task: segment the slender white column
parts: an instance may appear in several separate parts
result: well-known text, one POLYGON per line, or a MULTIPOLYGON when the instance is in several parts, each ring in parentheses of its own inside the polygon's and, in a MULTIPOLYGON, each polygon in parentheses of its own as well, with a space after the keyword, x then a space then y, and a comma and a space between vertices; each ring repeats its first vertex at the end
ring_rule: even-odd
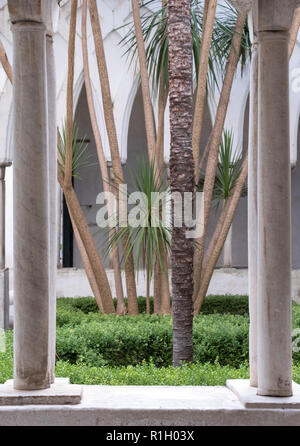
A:
MULTIPOLYGON (((36 390, 50 387, 49 364, 49 276, 48 173, 48 165, 47 146, 48 142, 47 93, 45 26, 29 17, 26 21, 16 21, 16 15, 25 3, 14 0, 9 2, 12 23, 14 59, 13 63, 14 77, 14 131, 13 135, 14 153, 14 284, 15 318, 14 359, 14 388, 21 390, 36 390)), ((35 2, 36 6, 37 18, 39 17, 39 2, 35 2)))
POLYGON ((6 166, 1 165, 0 168, 0 270, 6 269, 5 268, 5 178, 6 166))
POLYGON ((54 383, 55 379, 56 334, 56 278, 57 256, 57 201, 56 197, 57 191, 57 137, 56 114, 56 87, 55 64, 53 45, 53 38, 51 34, 47 33, 46 38, 47 70, 48 106, 48 125, 49 135, 48 152, 49 174, 49 237, 50 248, 49 257, 50 261, 49 268, 49 283, 50 315, 50 333, 49 331, 50 345, 49 349, 50 357, 50 362, 49 360, 51 382, 54 383))
POLYGON ((248 259, 249 305, 250 321, 249 344, 250 380, 250 386, 258 387, 257 366, 257 156, 258 134, 258 49, 257 42, 255 39, 252 44, 251 76, 250 80, 249 125, 249 150, 248 197, 248 259))
POLYGON ((291 184, 289 122, 289 61, 288 57, 289 29, 293 12, 294 0, 258 0, 259 31, 258 35, 259 47, 259 135, 258 168, 258 275, 257 289, 258 299, 257 305, 258 323, 258 394, 269 396, 292 396, 291 310, 291 184))
POLYGON ((9 327, 9 270, 4 268, 6 264, 5 257, 5 197, 6 193, 5 188, 5 178, 6 168, 9 164, 1 164, 0 167, 0 330, 2 329, 7 330, 9 327))

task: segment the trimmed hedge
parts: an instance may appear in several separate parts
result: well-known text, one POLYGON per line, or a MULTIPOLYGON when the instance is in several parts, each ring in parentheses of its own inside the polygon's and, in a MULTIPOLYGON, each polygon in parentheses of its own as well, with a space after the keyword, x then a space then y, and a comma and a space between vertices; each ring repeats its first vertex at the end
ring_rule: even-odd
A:
MULTIPOLYGON (((248 296, 242 295, 227 295, 223 296, 217 295, 207 296, 202 307, 201 312, 203 314, 222 313, 239 314, 243 315, 248 314, 248 296)), ((84 298, 78 298, 74 299, 70 298, 62 298, 58 299, 58 308, 75 309, 79 310, 86 314, 93 312, 99 312, 97 304, 94 298, 88 297, 84 298)), ((146 297, 138 297, 138 307, 140 313, 146 313, 146 297)), ((150 298, 150 304, 151 312, 153 312, 153 298, 150 298)), ((114 299, 115 309, 117 304, 116 299, 114 299)), ((127 307, 127 299, 124 300, 127 307)))
MULTIPOLYGON (((128 316, 124 317, 96 314, 85 315, 79 324, 79 315, 76 311, 69 320, 67 326, 58 328, 57 335, 57 354, 59 359, 66 360, 74 364, 80 362, 86 363, 97 367, 105 365, 114 366, 124 366, 141 364, 143 361, 152 362, 159 367, 172 365, 172 322, 171 317, 141 315, 137 317, 128 316)), ((208 362, 214 363, 217 358, 221 365, 226 365, 237 367, 248 358, 248 330, 249 318, 237 315, 216 315, 203 315, 195 318, 193 340, 194 338, 194 356, 195 360, 203 363, 208 362)))
MULTIPOLYGON (((221 385, 225 385, 227 379, 236 379, 241 378, 245 379, 249 377, 248 363, 243 363, 237 369, 227 366, 222 366, 216 362, 213 364, 204 364, 198 363, 190 365, 184 365, 182 369, 170 367, 157 368, 153 363, 134 366, 120 367, 89 367, 83 364, 71 364, 65 361, 58 361, 56 365, 56 377, 70 377, 70 382, 76 384, 99 385, 166 385, 170 386, 191 385, 212 386, 221 385)), ((13 335, 11 331, 6 334, 6 353, 0 353, 0 385, 13 377, 13 335)), ((293 372, 293 377, 294 381, 300 384, 300 363, 294 363, 293 372)))
MULTIPOLYGON (((57 353, 59 359, 68 361, 73 364, 84 363, 98 367, 106 365, 113 366, 121 366, 138 365, 144 361, 153 363, 157 367, 170 366, 172 362, 172 324, 171 317, 165 317, 154 315, 149 316, 142 314, 137 317, 129 316, 121 317, 114 315, 103 315, 98 311, 87 312, 93 307, 90 299, 64 299, 58 302, 57 321, 57 353)), ((206 303, 206 311, 217 312, 213 314, 201 313, 194 321, 194 360, 203 363, 213 363, 217 360, 222 366, 238 367, 242 363, 248 360, 249 352, 248 342, 249 318, 246 312, 247 304, 245 296, 211 296, 206 303), (229 314, 229 309, 232 309, 233 314, 229 314)), ((293 303, 293 327, 300 327, 300 306, 293 303)), ((293 356, 295 360, 300 361, 300 352, 295 352, 293 356)))
MULTIPOLYGON (((140 315, 136 317, 132 316, 101 315, 93 299, 59 299, 57 307, 57 348, 58 360, 56 368, 56 376, 70 376, 72 383, 116 385, 224 385, 226 378, 248 378, 248 336, 249 318, 247 314, 247 298, 243 296, 209 296, 206 301, 203 311, 194 321, 194 338, 195 364, 180 369, 171 367, 172 353, 172 322, 170 317, 140 315)), ((0 354, 0 384, 13 377, 13 332, 6 332, 6 351, 0 354)), ((300 384, 300 352, 293 354, 294 362, 294 380, 300 384)), ((293 328, 300 328, 300 305, 293 304, 293 328)), ((144 303, 143 299, 139 301, 140 309, 144 303)))

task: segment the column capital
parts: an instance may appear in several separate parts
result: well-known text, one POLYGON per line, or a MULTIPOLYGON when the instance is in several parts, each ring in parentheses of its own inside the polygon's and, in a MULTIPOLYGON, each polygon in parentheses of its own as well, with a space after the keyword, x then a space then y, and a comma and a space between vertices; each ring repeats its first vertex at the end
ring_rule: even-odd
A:
POLYGON ((56 31, 58 22, 59 12, 59 5, 57 0, 8 0, 8 6, 10 17, 12 24, 15 24, 19 22, 32 22, 41 23, 45 25, 47 32, 52 34, 56 31))
POLYGON ((238 11, 247 12, 251 9, 253 1, 254 0, 229 0, 229 1, 238 11))
POLYGON ((253 0, 251 10, 249 11, 248 22, 250 37, 250 38, 252 45, 257 45, 258 43, 258 0, 253 0))
POLYGON ((8 0, 8 7, 11 21, 14 25, 14 23, 27 21, 32 22, 37 22, 42 23, 43 20, 42 15, 42 0, 8 0))
POLYGON ((257 8, 258 8, 258 32, 273 31, 289 31, 292 24, 292 22, 297 0, 258 0, 257 8))

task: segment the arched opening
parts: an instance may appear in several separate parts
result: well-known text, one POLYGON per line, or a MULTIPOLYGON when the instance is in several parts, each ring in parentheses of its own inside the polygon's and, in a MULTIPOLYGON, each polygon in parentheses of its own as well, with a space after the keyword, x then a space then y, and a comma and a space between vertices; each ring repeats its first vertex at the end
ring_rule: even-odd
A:
MULTIPOLYGON (((96 146, 91 125, 85 88, 83 85, 78 101, 74 119, 79 129, 79 139, 84 139, 87 145, 86 155, 89 157, 88 166, 80 168, 78 172, 80 178, 74 178, 74 187, 87 222, 94 237, 98 249, 104 262, 106 267, 109 267, 109 261, 105 252, 108 236, 107 230, 100 229, 97 225, 96 220, 96 215, 100 207, 96 203, 96 199, 99 193, 103 192, 103 185, 97 155, 96 146)), ((125 182, 128 184, 128 192, 132 191, 134 187, 132 179, 132 172, 136 172, 140 160, 147 159, 147 146, 142 94, 139 87, 134 101, 129 122, 127 163, 123 166, 125 182)), ((66 205, 64 202, 63 215, 63 267, 71 267, 82 268, 83 266, 80 254, 75 241, 71 223, 66 205)))
POLYGON ((132 108, 129 122, 127 142, 127 159, 126 164, 123 168, 125 181, 128 186, 128 191, 133 192, 134 187, 132 173, 137 171, 138 168, 142 162, 147 162, 148 158, 147 140, 146 135, 144 112, 142 92, 141 87, 139 87, 134 100, 132 108))

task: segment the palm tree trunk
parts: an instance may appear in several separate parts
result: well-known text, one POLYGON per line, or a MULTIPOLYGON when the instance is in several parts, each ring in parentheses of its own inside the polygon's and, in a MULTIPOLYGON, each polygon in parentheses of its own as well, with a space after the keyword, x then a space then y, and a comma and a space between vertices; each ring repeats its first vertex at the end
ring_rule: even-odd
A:
POLYGON ((153 295, 154 303, 154 314, 160 314, 161 310, 161 269, 159 259, 158 261, 157 256, 155 260, 154 275, 154 297, 153 295))
POLYGON ((80 253, 81 257, 90 285, 96 301, 100 310, 100 311, 104 312, 101 295, 100 295, 96 279, 93 272, 92 268, 90 264, 88 256, 78 230, 76 226, 73 218, 71 212, 71 210, 68 206, 68 210, 72 224, 74 235, 78 249, 80 253))
POLYGON ((208 260, 207 265, 202 275, 201 280, 201 286, 195 302, 195 316, 199 313, 210 283, 213 272, 223 247, 232 223, 242 192, 248 173, 248 155, 244 158, 242 170, 240 175, 236 183, 232 196, 231 200, 228 200, 225 210, 226 214, 222 228, 211 255, 208 260))
POLYGON ((299 30, 300 22, 300 6, 299 6, 295 9, 294 16, 292 26, 290 32, 289 54, 289 56, 290 58, 292 54, 296 43, 299 30))
MULTIPOLYGON (((218 219, 217 224, 215 228, 215 230, 205 254, 203 261, 203 265, 202 268, 204 272, 206 269, 211 256, 213 253, 221 233, 223 227, 227 212, 227 208, 228 207, 224 207, 218 219)), ((227 202, 227 206, 232 199, 232 196, 228 198, 227 202)))
POLYGON ((164 248, 163 246, 161 252, 162 259, 163 269, 161 272, 161 280, 160 284, 161 294, 161 300, 160 311, 162 315, 168 315, 171 313, 170 294, 169 278, 168 269, 168 262, 169 264, 168 258, 168 254, 164 248))
MULTIPOLYGON (((194 162, 192 148, 193 98, 192 75, 193 64, 192 55, 191 12, 191 0, 168 0, 169 72, 170 112, 171 146, 170 164, 171 192, 178 192, 183 196, 184 192, 194 193, 194 162)), ((172 236, 172 262, 173 326, 173 366, 179 366, 184 362, 193 362, 193 344, 192 340, 193 318, 193 245, 191 239, 186 238, 186 226, 179 228, 173 227, 172 236)))
POLYGON ((13 80, 13 75, 12 68, 9 62, 3 45, 1 41, 0 42, 0 62, 11 84, 12 84, 13 80))
MULTIPOLYGON (((96 145, 99 164, 101 173, 104 192, 110 192, 109 177, 108 169, 104 153, 101 135, 98 126, 94 103, 89 67, 87 36, 87 0, 84 0, 82 8, 82 45, 83 61, 85 82, 88 106, 89 110, 92 127, 96 145)), ((121 275, 119 256, 119 251, 116 246, 111 253, 111 257, 113 266, 116 292, 117 302, 117 314, 126 314, 126 306, 124 300, 124 296, 121 275)), ((109 220, 113 218, 112 204, 108 203, 109 216, 109 220)), ((110 231, 110 238, 114 236, 115 230, 113 227, 110 231)))
POLYGON ((100 258, 94 241, 85 219, 78 200, 72 185, 73 167, 73 95, 74 73, 75 38, 76 34, 77 0, 72 0, 71 5, 71 11, 68 54, 68 75, 67 98, 66 136, 66 152, 65 157, 64 174, 58 169, 58 179, 63 189, 67 204, 76 228, 78 230, 80 238, 85 248, 98 288, 98 292, 102 297, 103 310, 107 313, 114 313, 115 311, 111 293, 105 270, 100 258))
MULTIPOLYGON (((109 284, 105 270, 100 258, 93 238, 86 221, 73 187, 65 187, 63 177, 60 171, 58 173, 58 180, 63 190, 68 207, 70 210, 70 214, 74 223, 75 232, 78 231, 81 240, 83 244, 92 270, 93 276, 96 282, 98 289, 95 293, 95 298, 99 295, 101 296, 103 309, 104 313, 108 314, 115 313, 115 309, 109 284)), ((93 290, 95 287, 95 283, 93 279, 90 283, 93 290)))
MULTIPOLYGON (((207 228, 215 179, 216 171, 218 160, 219 146, 221 141, 223 129, 235 73, 239 58, 239 51, 245 22, 247 16, 246 12, 239 12, 238 15, 230 52, 227 63, 225 76, 220 97, 214 125, 210 141, 210 145, 206 170, 204 186, 204 197, 203 201, 204 209, 204 220, 203 231, 199 240, 199 248, 195 252, 194 266, 196 272, 201 271, 204 253, 207 228)), ((201 278, 201 274, 195 274, 194 299, 199 293, 201 278)))
MULTIPOLYGON (((159 301, 160 312, 164 315, 170 314, 170 292, 168 274, 168 254, 163 248, 163 244, 159 243, 161 247, 162 267, 157 259, 157 266, 154 273, 154 281, 157 286, 154 287, 154 301, 159 301), (159 274, 159 278, 155 276, 159 274)), ((157 172, 161 175, 163 175, 164 163, 164 137, 165 115, 165 111, 168 95, 168 90, 165 88, 163 75, 161 72, 158 104, 158 121, 156 145, 157 172)))
POLYGON ((67 92, 67 106, 66 129, 66 150, 65 159, 64 182, 64 187, 67 188, 71 187, 72 183, 72 162, 73 152, 72 148, 73 134, 73 97, 74 81, 75 59, 75 42, 76 34, 77 12, 78 0, 71 0, 71 7, 70 24, 69 33, 68 56, 68 69, 67 92))
POLYGON ((140 66, 140 70, 142 93, 143 98, 146 132, 149 159, 151 163, 155 153, 156 139, 154 118, 153 109, 150 92, 149 79, 147 67, 147 63, 141 22, 139 6, 139 0, 132 0, 132 6, 135 31, 137 45, 138 57, 140 66))
POLYGON ((199 164, 200 142, 202 127, 204 110, 206 95, 206 90, 208 67, 210 48, 212 37, 217 5, 217 0, 205 0, 205 11, 202 30, 202 34, 200 52, 200 56, 198 80, 198 84, 197 91, 194 114, 193 131, 193 150, 195 165, 195 180, 197 185, 199 178, 199 164))
MULTIPOLYGON (((103 106, 106 126, 110 148, 112 161, 112 165, 116 183, 118 185, 124 183, 123 174, 121 163, 114 117, 112 101, 108 74, 106 62, 100 22, 99 17, 96 0, 88 0, 92 28, 94 39, 100 82, 101 86, 103 106)), ((133 255, 129 255, 125 264, 126 283, 128 303, 128 313, 138 315, 138 306, 136 288, 133 255)), ((123 240, 123 251, 126 251, 127 240, 123 240)), ((123 198, 127 200, 127 196, 123 198)))
POLYGON ((149 265, 147 260, 146 271, 146 311, 147 315, 150 315, 150 279, 150 270, 149 265))

